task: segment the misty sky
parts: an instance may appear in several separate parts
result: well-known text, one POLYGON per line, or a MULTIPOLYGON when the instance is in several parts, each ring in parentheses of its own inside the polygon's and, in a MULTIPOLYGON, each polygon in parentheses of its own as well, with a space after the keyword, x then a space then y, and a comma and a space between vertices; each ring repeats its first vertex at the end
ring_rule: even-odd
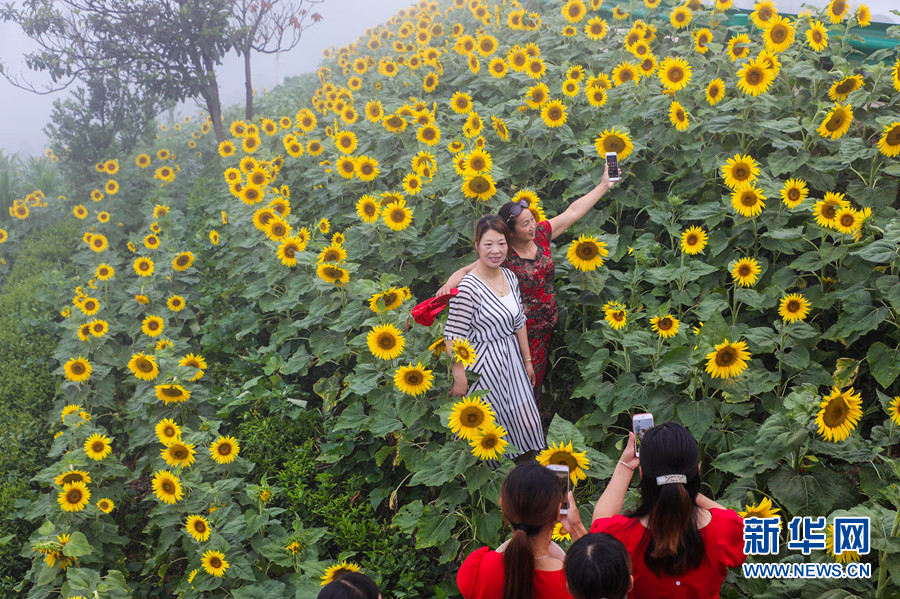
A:
MULTIPOLYGON (((271 55, 253 54, 253 83, 257 90, 274 87, 282 78, 315 70, 322 56, 322 50, 329 46, 340 47, 355 41, 366 29, 384 23, 399 10, 415 4, 414 0, 327 0, 313 8, 325 18, 306 31, 298 47, 277 59, 271 55)), ((49 119, 54 99, 64 97, 65 91, 49 95, 38 95, 15 88, 4 79, 0 77, 0 104, 2 111, 0 122, 0 148, 5 153, 42 154, 45 148, 46 138, 42 130, 49 119)), ((11 73, 25 68, 22 56, 31 47, 29 39, 13 24, 0 22, 0 60, 11 73)), ((223 107, 235 104, 243 104, 244 97, 243 66, 241 58, 231 53, 218 70, 223 107)), ((37 81, 41 81, 38 75, 30 74, 37 81)))

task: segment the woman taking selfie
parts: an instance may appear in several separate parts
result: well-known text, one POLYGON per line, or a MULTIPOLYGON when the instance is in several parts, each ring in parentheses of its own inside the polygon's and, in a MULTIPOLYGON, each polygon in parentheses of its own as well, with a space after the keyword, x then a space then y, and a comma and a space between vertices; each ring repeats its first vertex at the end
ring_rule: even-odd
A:
MULTIPOLYGON (((548 359, 550 343, 558 318, 554 281, 554 267, 551 255, 550 241, 557 238, 588 212, 613 185, 609 180, 608 170, 605 170, 602 180, 592 191, 575 201, 560 215, 538 223, 529 208, 528 200, 503 204, 498 213, 499 218, 509 229, 509 252, 503 266, 511 271, 518 279, 524 308, 535 377, 533 384, 536 396, 543 382, 548 359)), ((441 295, 458 286, 466 274, 472 272, 478 260, 454 272, 436 295, 441 295)))
MULTIPOLYGON (((471 272, 465 275, 459 285, 459 293, 450 300, 448 317, 444 331, 448 354, 454 356, 453 341, 468 340, 477 358, 468 368, 479 375, 479 379, 469 388, 463 363, 454 359, 452 366, 453 382, 449 392, 451 396, 461 396, 480 390, 487 390, 486 401, 491 404, 499 423, 508 433, 507 439, 522 453, 544 449, 545 445, 542 426, 532 391, 534 376, 517 278, 501 265, 508 255, 508 229, 496 215, 488 215, 478 220, 475 231, 475 245, 479 258, 471 272)), ((520 454, 509 453, 507 457, 515 457, 520 454)))
MULTIPOLYGON (((512 537, 494 551, 485 546, 471 553, 462 564, 457 576, 457 583, 464 599, 572 599, 566 588, 566 579, 563 565, 564 553, 551 539, 554 526, 558 519, 564 496, 556 476, 543 466, 530 462, 515 467, 507 476, 502 484, 500 502, 503 516, 513 529, 512 537)), ((568 493, 570 512, 577 514, 572 494, 568 493)))
POLYGON ((634 435, 630 437, 609 484, 595 507, 591 532, 606 532, 620 540, 627 548, 633 564, 634 588, 628 596, 632 599, 717 599, 728 568, 743 564, 743 522, 739 515, 700 494, 699 454, 696 441, 686 427, 673 423, 665 423, 648 429, 644 434, 639 459, 634 455, 634 435), (636 467, 641 473, 641 502, 633 512, 621 515, 625 494, 636 467))

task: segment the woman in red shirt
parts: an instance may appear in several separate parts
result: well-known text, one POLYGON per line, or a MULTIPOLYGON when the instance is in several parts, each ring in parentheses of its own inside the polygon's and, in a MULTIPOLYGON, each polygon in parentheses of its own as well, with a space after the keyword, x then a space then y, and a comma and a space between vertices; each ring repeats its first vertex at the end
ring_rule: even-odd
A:
POLYGON ((739 515, 700 494, 699 454, 696 441, 686 427, 673 423, 666 423, 648 429, 642 438, 640 459, 634 455, 634 437, 632 433, 607 487, 595 507, 590 532, 606 532, 620 540, 627 548, 633 564, 634 586, 629 599, 717 599, 728 568, 738 566, 746 559, 743 550, 743 522, 739 515), (641 500, 637 510, 621 515, 625 494, 634 471, 638 466, 641 473, 641 500))
MULTIPOLYGON (((473 552, 464 560, 457 575, 457 583, 464 599, 572 599, 566 587, 566 579, 563 567, 564 552, 551 540, 553 528, 559 517, 563 494, 555 475, 533 461, 516 466, 507 476, 502 484, 500 501, 503 515, 513 529, 512 537, 494 551, 485 546, 473 552)), ((578 513, 571 492, 569 512, 578 513)))
MULTIPOLYGON (((549 348, 558 318, 554 281, 554 267, 550 249, 550 241, 557 238, 586 214, 615 183, 610 182, 607 167, 599 184, 592 190, 568 206, 564 212, 548 220, 537 223, 525 199, 517 203, 509 202, 500 207, 498 215, 510 230, 510 241, 507 260, 501 265, 514 273, 519 281, 522 304, 524 309, 532 362, 536 377, 533 387, 537 398, 543 381, 548 360, 549 348)), ((458 286, 463 277, 475 267, 477 261, 455 271, 436 295, 448 294, 450 289, 458 286)))

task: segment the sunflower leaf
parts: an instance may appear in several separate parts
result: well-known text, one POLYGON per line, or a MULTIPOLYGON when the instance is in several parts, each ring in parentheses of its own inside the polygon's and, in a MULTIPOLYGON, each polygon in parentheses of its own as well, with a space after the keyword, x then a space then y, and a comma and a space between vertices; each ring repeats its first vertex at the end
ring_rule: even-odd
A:
POLYGON ((82 533, 77 531, 70 534, 69 542, 64 545, 62 549, 63 556, 71 557, 79 557, 92 553, 92 548, 86 536, 82 533))
POLYGON ((900 351, 890 348, 883 343, 879 342, 875 342, 869 348, 866 359, 869 365, 870 371, 881 387, 886 388, 890 386, 900 373, 900 351))

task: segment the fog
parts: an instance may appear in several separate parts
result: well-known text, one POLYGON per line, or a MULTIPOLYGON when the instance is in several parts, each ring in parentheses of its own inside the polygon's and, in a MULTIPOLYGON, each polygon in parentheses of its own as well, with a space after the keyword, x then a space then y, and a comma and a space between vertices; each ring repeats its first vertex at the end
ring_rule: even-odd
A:
MULTIPOLYGON (((409 0, 327 0, 313 8, 325 18, 306 31, 298 47, 280 56, 253 54, 253 83, 258 91, 276 86, 286 77, 314 71, 320 61, 323 49, 330 46, 339 47, 355 41, 366 29, 385 22, 400 9, 415 4, 409 0)), ((47 141, 42 129, 49 120, 54 99, 65 97, 66 91, 45 95, 39 95, 16 88, 0 77, 0 104, 2 111, 0 122, 0 148, 7 154, 16 152, 22 155, 35 155, 43 153, 47 141)), ((0 22, 0 59, 9 73, 23 72, 27 80, 39 83, 42 75, 26 71, 23 55, 35 46, 14 24, 0 22)), ((241 58, 231 53, 218 69, 223 107, 244 102, 243 68, 241 58)), ((888 11, 895 8, 896 0, 869 0, 866 4, 870 7, 874 21, 900 23, 900 18, 888 11)), ((828 0, 776 0, 777 6, 782 13, 797 13, 803 5, 826 6, 828 0)), ((737 0, 734 6, 753 9, 753 0, 737 0)), ((850 1, 854 10, 858 3, 850 1)))

